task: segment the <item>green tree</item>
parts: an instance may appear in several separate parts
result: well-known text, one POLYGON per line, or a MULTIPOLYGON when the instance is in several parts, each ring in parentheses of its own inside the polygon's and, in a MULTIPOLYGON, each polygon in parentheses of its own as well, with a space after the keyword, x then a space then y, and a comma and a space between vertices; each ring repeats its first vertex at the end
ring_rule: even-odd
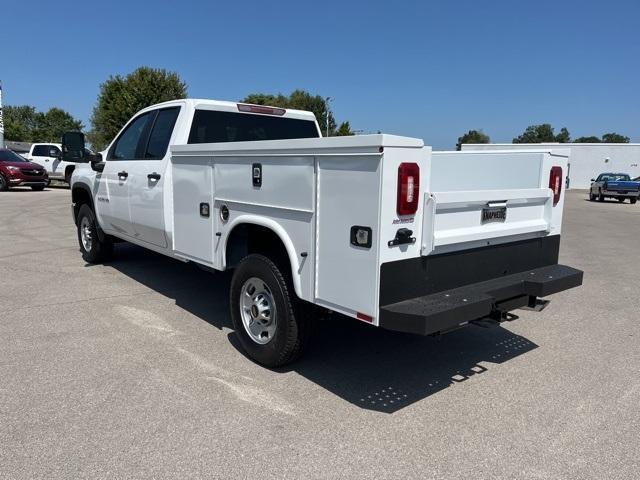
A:
POLYGON ((531 125, 519 136, 513 139, 513 143, 548 143, 555 142, 566 143, 570 142, 570 135, 568 130, 563 127, 558 135, 554 134, 554 129, 551 125, 547 123, 548 124, 531 125))
POLYGON ((460 137, 458 137, 458 141, 456 145, 456 150, 461 150, 462 143, 471 144, 486 144, 490 143, 490 137, 481 130, 470 130, 464 134, 460 137))
POLYGON ((46 142, 60 142, 64 132, 69 131, 79 131, 83 129, 83 125, 81 121, 75 119, 67 112, 59 108, 50 108, 45 114, 39 114, 37 126, 34 133, 35 141, 46 142))
MULTIPOLYGON (((310 111, 314 113, 323 134, 326 135, 327 117, 328 106, 325 98, 319 95, 312 95, 306 91, 297 89, 288 96, 281 94, 274 95, 272 94, 256 93, 248 95, 241 101, 247 103, 310 111)), ((336 122, 332 112, 329 109, 329 136, 337 135, 336 126, 336 122)))
POLYGON ((555 141, 561 143, 570 143, 571 139, 570 134, 567 128, 563 127, 562 129, 561 127, 560 133, 555 136, 555 141))
POLYGON ((630 142, 630 138, 626 136, 625 136, 615 133, 611 132, 613 133, 609 133, 603 134, 602 138, 602 142, 605 143, 628 143, 630 142))
POLYGON ((27 105, 15 106, 11 106, 7 105, 3 110, 5 129, 5 140, 32 142, 32 133, 36 127, 38 114, 35 107, 27 105))
POLYGON ((5 138, 9 140, 31 142, 60 142, 62 134, 66 131, 73 130, 81 130, 83 126, 81 121, 77 120, 69 113, 59 108, 54 107, 45 112, 38 112, 33 106, 25 105, 20 106, 8 106, 4 108, 5 120, 5 138))
POLYGON ((600 137, 594 136, 583 136, 577 138, 572 141, 575 143, 600 143, 601 141, 600 137))
POLYGON ((354 135, 354 133, 351 129, 349 120, 348 121, 342 122, 335 132, 335 136, 350 136, 354 135))
POLYGON ((112 76, 100 86, 100 92, 91 117, 92 129, 87 136, 95 150, 102 150, 111 141, 126 122, 138 111, 150 105, 162 102, 187 97, 187 87, 177 73, 167 71, 163 69, 156 69, 148 67, 140 67, 133 72, 123 77, 119 75, 112 76))

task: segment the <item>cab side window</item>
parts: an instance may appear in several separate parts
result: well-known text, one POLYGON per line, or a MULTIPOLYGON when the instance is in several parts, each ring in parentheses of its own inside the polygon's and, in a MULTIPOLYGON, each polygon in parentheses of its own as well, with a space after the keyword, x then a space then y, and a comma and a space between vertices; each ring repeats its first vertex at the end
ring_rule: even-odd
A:
POLYGON ((142 154, 143 144, 146 140, 149 130, 157 112, 153 111, 141 115, 130 123, 117 139, 110 152, 109 160, 127 160, 142 159, 142 154))
POLYGON ((33 149, 32 155, 35 156, 41 156, 48 157, 49 155, 50 145, 35 145, 33 149))
POLYGON ((159 160, 163 159, 166 153, 171 137, 180 109, 180 107, 173 107, 171 108, 163 109, 159 111, 150 134, 144 158, 149 160, 154 159, 159 160))

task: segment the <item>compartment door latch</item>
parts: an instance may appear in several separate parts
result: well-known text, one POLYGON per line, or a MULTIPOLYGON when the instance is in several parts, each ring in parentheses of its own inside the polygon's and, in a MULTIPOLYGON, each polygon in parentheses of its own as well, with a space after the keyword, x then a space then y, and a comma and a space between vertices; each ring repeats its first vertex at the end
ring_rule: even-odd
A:
POLYGON ((389 247, 406 244, 412 244, 416 242, 416 238, 411 235, 413 235, 413 231, 407 228, 401 228, 397 230, 396 235, 394 239, 389 241, 388 244, 389 247))

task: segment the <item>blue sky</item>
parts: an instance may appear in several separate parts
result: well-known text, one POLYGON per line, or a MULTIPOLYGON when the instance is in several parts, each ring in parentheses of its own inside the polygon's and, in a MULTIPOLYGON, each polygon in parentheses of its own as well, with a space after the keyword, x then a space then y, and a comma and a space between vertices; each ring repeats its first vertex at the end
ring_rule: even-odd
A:
POLYGON ((453 148, 458 136, 469 129, 483 129, 494 142, 508 142, 530 124, 548 122, 558 128, 566 126, 574 137, 616 131, 640 142, 640 2, 636 0, 583 1, 453 0, 425 1, 248 1, 218 2, 205 0, 76 2, 62 0, 1 2, 2 36, 0 70, 5 104, 31 104, 42 110, 59 105, 87 123, 101 83, 112 74, 126 74, 142 64, 177 71, 189 85, 189 96, 236 100, 252 92, 289 92, 297 87, 335 98, 332 107, 338 120, 350 120, 354 129, 417 136, 438 149, 453 148))

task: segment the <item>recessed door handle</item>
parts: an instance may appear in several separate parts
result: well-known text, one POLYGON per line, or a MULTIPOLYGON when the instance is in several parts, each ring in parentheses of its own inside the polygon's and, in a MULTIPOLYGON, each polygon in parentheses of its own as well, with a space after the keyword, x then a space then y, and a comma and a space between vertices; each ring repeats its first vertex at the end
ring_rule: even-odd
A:
POLYGON ((148 174, 147 177, 150 180, 158 181, 161 177, 161 175, 155 172, 148 174))
POLYGON ((128 176, 128 172, 126 171, 117 172, 120 179, 126 179, 128 176))

